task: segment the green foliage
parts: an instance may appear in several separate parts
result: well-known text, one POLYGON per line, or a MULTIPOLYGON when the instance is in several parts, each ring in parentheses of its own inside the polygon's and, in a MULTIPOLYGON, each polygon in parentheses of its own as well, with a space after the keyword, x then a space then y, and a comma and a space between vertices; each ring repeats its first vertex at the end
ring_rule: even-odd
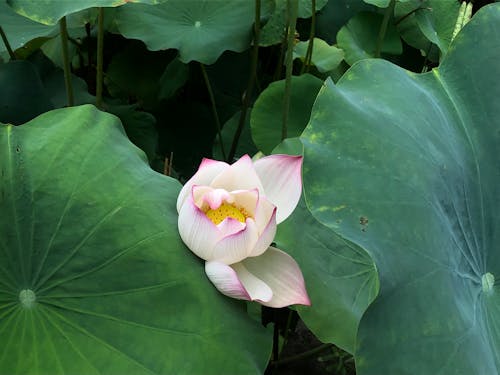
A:
POLYGON ((9 5, 19 14, 42 24, 51 25, 55 24, 64 16, 86 9, 94 7, 117 7, 132 2, 151 4, 156 4, 167 0, 80 0, 62 1, 58 0, 6 0, 9 5))
MULTIPOLYGON (((351 65, 360 60, 369 58, 376 57, 376 53, 378 40, 378 34, 373 32, 373 30, 379 30, 381 27, 383 16, 375 13, 365 12, 360 12, 348 21, 347 25, 341 28, 337 35, 338 46, 345 51, 345 61, 351 65)), ((391 55, 397 55, 402 53, 402 47, 399 35, 394 25, 389 23, 387 31, 380 48, 380 52, 391 55)))
MULTIPOLYGON (((270 13, 262 30, 262 34, 259 42, 261 46, 268 46, 280 43, 285 39, 285 32, 287 24, 287 0, 266 0, 263 8, 265 16, 270 13)), ((298 0, 298 18, 307 18, 312 16, 312 5, 310 0, 298 0)), ((316 0, 315 8, 317 11, 323 8, 327 4, 328 0, 316 0)))
POLYGON ((174 180, 153 172, 146 163, 144 154, 127 141, 118 119, 91 106, 84 106, 49 112, 22 126, 0 125, 0 169, 2 177, 0 184, 0 253, 2 257, 0 272, 0 341, 4 344, 0 360, 0 374, 98 374, 132 373, 136 374, 201 373, 261 373, 266 363, 270 340, 264 329, 247 317, 239 304, 220 295, 205 281, 202 264, 183 245, 177 233, 175 200, 181 185, 174 180), (186 349, 193 356, 186 362, 186 349))
MULTIPOLYGON (((0 141, 0 374, 211 374, 261 374, 294 359, 279 357, 279 347, 291 340, 297 314, 318 339, 352 353, 358 374, 496 374, 500 368, 498 327, 500 262, 493 249, 498 240, 498 128, 500 4, 478 9, 485 1, 473 3, 475 15, 461 32, 460 2, 449 0, 316 0, 314 18, 311 0, 91 0, 8 0, 0 2, 0 122, 0 141), (223 160, 234 144, 235 157, 275 153, 304 154, 302 198, 295 212, 278 227, 275 244, 294 257, 302 269, 313 306, 271 311, 222 297, 206 279, 202 263, 185 248, 177 233, 176 199, 181 184, 150 169, 176 176, 182 183, 193 175, 203 157, 223 160), (299 2, 293 52, 285 40, 290 3, 299 2), (285 59, 294 56, 290 93, 285 90, 285 59), (61 22, 65 16, 69 56, 64 58, 61 22), (76 107, 66 108, 69 82, 76 107), (99 110, 86 104, 97 103, 96 92, 103 92, 99 110), (274 345, 271 349, 271 332, 262 325, 275 326, 274 345), (287 138, 282 140, 283 119, 287 117, 287 138), (257 4, 260 8, 260 22, 255 26, 257 4), (291 101, 286 117, 283 104, 291 101)), ((320 360, 336 362, 324 371, 354 374, 350 357, 337 349, 320 360)))
MULTIPOLYGON (((280 80, 272 83, 264 90, 255 103, 251 116, 250 122, 252 130, 252 138, 257 147, 263 152, 268 154, 281 142, 282 126, 282 118, 283 98, 285 90, 285 80, 280 80)), ((294 76, 292 80, 292 86, 290 110, 290 115, 288 123, 288 137, 296 137, 300 135, 305 127, 309 119, 311 109, 315 98, 322 85, 322 80, 308 74, 300 76, 294 76)))
MULTIPOLYGON (((48 37, 52 35, 56 32, 57 28, 52 26, 48 26, 35 22, 17 14, 3 1, 0 4, 0 25, 8 37, 9 42, 13 50, 16 50, 24 45, 26 42, 37 38, 48 37)), ((0 43, 0 53, 6 52, 7 50, 4 43, 0 43)))
POLYGON ((495 249, 500 235, 498 222, 499 196, 498 172, 500 137, 495 120, 500 114, 496 99, 500 94, 499 86, 490 84, 492 79, 500 75, 499 50, 495 47, 500 41, 500 7, 492 6, 480 11, 456 38, 440 67, 427 74, 417 75, 380 60, 364 60, 350 69, 335 87, 330 81, 318 96, 309 125, 302 137, 305 149, 305 185, 306 199, 315 218, 348 240, 367 250, 374 259, 380 279, 380 294, 363 316, 359 329, 356 353, 357 372, 361 374, 442 373, 473 374, 496 373, 499 366, 500 334, 495 323, 499 318, 500 305, 495 278, 500 272, 500 260, 495 249))
MULTIPOLYGON (((330 46, 323 40, 318 38, 314 38, 313 43, 313 47, 311 59, 311 63, 317 68, 320 73, 325 73, 334 70, 341 63, 344 58, 344 54, 342 50, 334 46, 330 46)), ((296 44, 293 54, 294 54, 294 58, 300 58, 303 62, 306 58, 309 42, 300 42, 296 44)))
POLYGON ((182 62, 197 61, 207 64, 213 64, 225 50, 241 52, 250 46, 251 36, 251 27, 254 20, 254 3, 250 1, 241 1, 234 3, 223 0, 204 0, 200 1, 186 0, 170 0, 164 3, 153 6, 142 4, 129 4, 117 10, 116 21, 119 30, 125 37, 142 40, 151 50, 174 48, 179 50, 179 57, 182 62))
POLYGON ((424 54, 429 55, 431 59, 438 60, 433 55, 433 48, 439 51, 439 55, 444 55, 447 51, 448 47, 451 42, 453 33, 459 12, 459 2, 452 0, 410 0, 410 1, 396 4, 395 15, 400 21, 397 25, 402 38, 409 44, 421 50, 424 54))
POLYGON ((0 121, 12 123, 17 125, 25 122, 36 116, 53 108, 47 97, 39 74, 35 66, 31 63, 27 61, 11 61, 0 66, 0 86, 2 89, 0 92, 0 121))

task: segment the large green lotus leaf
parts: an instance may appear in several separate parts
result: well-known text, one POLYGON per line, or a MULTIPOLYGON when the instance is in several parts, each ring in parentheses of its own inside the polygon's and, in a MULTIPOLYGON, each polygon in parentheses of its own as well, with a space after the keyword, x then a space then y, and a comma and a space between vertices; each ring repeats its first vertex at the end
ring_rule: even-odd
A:
POLYGON ((117 118, 88 105, 48 112, 21 126, 0 125, 0 341, 2 345, 0 356, 0 374, 181 374, 262 373, 268 359, 270 343, 264 329, 247 317, 244 305, 220 295, 205 277, 202 264, 182 243, 177 232, 176 197, 180 188, 179 182, 149 170, 144 154, 128 141, 117 118))
MULTIPOLYGON (((323 342, 332 342, 350 353, 354 352, 358 326, 362 315, 368 306, 374 299, 378 292, 378 276, 373 261, 366 251, 344 239, 314 218, 302 198, 298 206, 290 217, 278 226, 278 230, 275 240, 277 247, 287 251, 298 263, 304 276, 308 293, 312 301, 312 306, 297 306, 297 310, 301 318, 310 330, 323 342)), ((297 137, 286 140, 275 149, 272 153, 302 154, 302 145, 297 137)))
POLYGON ((121 6, 128 3, 137 3, 156 4, 165 0, 6 0, 9 5, 19 14, 40 23, 48 25, 52 25, 58 22, 64 16, 86 9, 94 7, 114 7, 121 6))
MULTIPOLYGON (((253 141, 258 148, 264 153, 268 154, 282 141, 282 120, 284 104, 283 100, 285 92, 285 80, 272 82, 260 95, 255 102, 251 115, 250 120, 253 141)), ((323 83, 319 78, 309 74, 305 74, 300 76, 292 76, 289 114, 288 121, 288 129, 287 133, 288 137, 297 137, 300 135, 307 124, 315 98, 323 83)))
POLYGON ((254 17, 254 1, 241 1, 233 2, 222 0, 170 0, 164 3, 155 5, 137 4, 129 4, 119 8, 116 12, 116 23, 121 34, 128 38, 138 39, 143 41, 151 51, 172 48, 179 49, 181 62, 197 61, 207 64, 213 64, 225 50, 240 52, 250 47, 254 17))
POLYGON ((411 73, 382 60, 369 60, 356 64, 335 87, 330 81, 319 94, 309 123, 302 137, 305 149, 304 179, 306 199, 314 216, 342 236, 370 252, 379 272, 380 294, 364 315, 359 328, 356 355, 357 370, 360 375, 374 374, 498 374, 500 367, 500 292, 497 281, 500 274, 500 258, 497 247, 500 240, 498 213, 500 209, 500 156, 499 105, 500 87, 497 83, 500 72, 500 4, 482 8, 456 38, 439 68, 423 75, 411 73))

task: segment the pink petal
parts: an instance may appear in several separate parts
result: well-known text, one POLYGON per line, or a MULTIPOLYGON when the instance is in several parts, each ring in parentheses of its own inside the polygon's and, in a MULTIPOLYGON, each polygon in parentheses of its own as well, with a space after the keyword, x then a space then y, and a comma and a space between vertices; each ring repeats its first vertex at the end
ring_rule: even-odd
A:
POLYGON ((262 302, 263 305, 274 307, 282 307, 294 304, 310 305, 311 303, 306 290, 303 276, 298 265, 293 258, 284 252, 273 247, 269 247, 263 254, 257 257, 250 257, 241 262, 246 269, 257 278, 261 280, 271 288, 273 295, 271 300, 262 302))
POLYGON ((285 220, 293 211, 297 205, 301 195, 302 189, 302 179, 301 174, 302 160, 302 156, 279 155, 271 155, 258 160, 254 163, 255 169, 264 187, 264 194, 273 204, 277 206, 277 222, 278 224, 285 220))
POLYGON ((263 282, 247 271, 241 263, 234 264, 230 266, 220 262, 215 261, 205 262, 205 271, 209 279, 220 292, 227 296, 238 299, 249 300, 256 300, 264 302, 271 300, 273 293, 269 287, 263 282))
POLYGON ((244 229, 236 233, 227 236, 218 241, 213 248, 211 259, 203 258, 207 260, 215 260, 227 264, 231 264, 239 262, 248 256, 257 242, 259 235, 255 221, 250 218, 246 218, 246 225, 244 229))
MULTIPOLYGON (((204 192, 202 197, 202 201, 208 205, 210 209, 214 210, 220 207, 222 203, 226 202, 231 203, 234 201, 230 193, 223 189, 214 189, 208 186, 203 186, 200 190, 204 192)), ((196 196, 195 192, 195 188, 198 188, 198 186, 193 186, 193 196, 196 196)))
POLYGON ((277 227, 276 220, 276 207, 273 207, 270 218, 268 222, 261 233, 259 238, 257 242, 249 255, 251 257, 255 257, 260 255, 266 251, 273 241, 276 234, 277 227))
POLYGON ((222 188, 228 191, 239 190, 245 190, 258 189, 261 194, 264 190, 261 182, 254 168, 253 162, 248 155, 244 155, 237 161, 214 178, 210 185, 215 188, 222 188))
POLYGON ((180 209, 178 220, 178 227, 181 238, 188 248, 201 258, 207 260, 212 259, 213 249, 216 244, 220 239, 221 235, 218 228, 194 203, 191 197, 188 197, 187 199, 180 209))
POLYGON ((199 166, 198 170, 192 178, 185 183, 179 194, 177 201, 177 211, 180 212, 181 207, 184 202, 191 191, 193 185, 210 185, 214 178, 222 172, 230 167, 227 163, 209 159, 204 158, 199 166))

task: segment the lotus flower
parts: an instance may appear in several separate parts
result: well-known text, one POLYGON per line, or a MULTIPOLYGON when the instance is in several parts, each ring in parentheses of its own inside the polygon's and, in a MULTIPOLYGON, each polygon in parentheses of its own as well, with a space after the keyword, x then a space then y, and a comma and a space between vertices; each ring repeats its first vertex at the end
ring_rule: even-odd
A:
POLYGON ((282 307, 294 304, 311 305, 305 288, 303 276, 295 260, 283 251, 271 246, 276 233, 277 225, 288 217, 295 208, 300 198, 302 186, 301 179, 302 156, 276 155, 266 156, 254 162, 246 154, 232 165, 222 162, 204 158, 195 175, 184 185, 178 197, 177 203, 179 232, 183 241, 196 255, 205 260, 205 272, 210 280, 220 292, 232 298, 255 301, 270 307, 282 307))

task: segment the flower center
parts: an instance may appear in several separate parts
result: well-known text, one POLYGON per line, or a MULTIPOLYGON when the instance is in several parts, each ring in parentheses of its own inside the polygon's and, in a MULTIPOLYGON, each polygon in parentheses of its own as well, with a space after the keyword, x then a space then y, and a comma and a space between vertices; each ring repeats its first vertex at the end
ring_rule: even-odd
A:
POLYGON ((244 209, 239 209, 234 205, 226 203, 222 203, 217 209, 208 209, 205 213, 208 218, 215 224, 217 225, 221 222, 228 217, 235 219, 243 223, 245 222, 247 216, 244 209))

